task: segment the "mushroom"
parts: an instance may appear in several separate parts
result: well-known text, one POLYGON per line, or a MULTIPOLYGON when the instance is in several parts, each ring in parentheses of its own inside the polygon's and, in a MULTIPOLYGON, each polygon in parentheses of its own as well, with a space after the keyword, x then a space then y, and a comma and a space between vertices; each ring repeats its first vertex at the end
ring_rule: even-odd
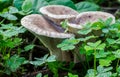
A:
POLYGON ((75 34, 64 33, 57 31, 57 29, 52 26, 54 25, 49 24, 47 20, 41 15, 37 14, 33 14, 26 16, 23 18, 22 17, 21 23, 22 25, 37 37, 38 37, 41 42, 49 49, 51 55, 55 55, 57 60, 62 61, 71 61, 71 56, 70 58, 69 52, 62 52, 59 48, 58 49, 56 45, 60 43, 63 39, 73 37, 74 35, 75 34))
POLYGON ((112 14, 104 12, 96 11, 91 11, 87 12, 84 12, 80 13, 77 17, 71 20, 70 19, 68 23, 67 23, 69 27, 69 29, 68 29, 70 32, 77 33, 78 30, 82 29, 87 22, 93 22, 91 23, 98 21, 99 19, 106 20, 106 19, 111 17, 113 19, 112 23, 115 23, 115 18, 112 14))
MULTIPOLYGON (((78 37, 82 37, 82 35, 79 35, 77 34, 78 30, 83 29, 85 24, 89 22, 93 23, 94 22, 98 21, 99 19, 106 20, 106 19, 111 17, 113 19, 112 23, 115 23, 115 18, 112 14, 104 12, 96 11, 90 11, 88 12, 83 12, 76 16, 76 18, 70 19, 69 19, 67 23, 68 27, 68 30, 73 33, 78 37)), ((74 62, 79 62, 78 58, 77 57, 77 56, 82 57, 83 62, 85 60, 85 56, 83 55, 77 55, 79 54, 79 50, 77 50, 77 47, 74 52, 77 54, 74 54, 74 62)), ((99 36, 101 33, 101 31, 96 31, 98 32, 94 32, 95 34, 99 36)), ((92 41, 94 41, 93 39, 92 41)))
POLYGON ((58 24, 60 24, 60 22, 66 19, 69 19, 77 16, 79 13, 71 8, 67 7, 68 6, 58 5, 47 5, 49 6, 45 6, 41 8, 40 7, 40 12, 45 16, 52 20, 53 21, 58 24))

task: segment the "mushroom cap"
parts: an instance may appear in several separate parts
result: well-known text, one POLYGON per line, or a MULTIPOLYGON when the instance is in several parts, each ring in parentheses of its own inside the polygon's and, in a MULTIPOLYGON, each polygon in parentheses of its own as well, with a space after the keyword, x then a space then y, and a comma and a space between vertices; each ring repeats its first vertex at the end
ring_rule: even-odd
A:
POLYGON ((49 6, 45 6, 39 9, 41 10, 39 10, 42 14, 46 15, 51 18, 58 19, 63 19, 70 18, 74 17, 79 14, 79 13, 71 8, 67 7, 68 6, 58 5, 47 5, 49 6))
POLYGON ((104 12, 96 11, 90 11, 88 12, 84 12, 80 13, 77 17, 71 20, 70 19, 68 23, 67 23, 70 28, 78 29, 82 29, 83 27, 87 22, 91 22, 92 23, 98 21, 99 19, 106 20, 106 19, 111 17, 113 19, 112 23, 115 23, 115 18, 112 14, 104 12))
POLYGON ((21 23, 24 27, 33 33, 38 34, 36 35, 41 35, 54 38, 69 38, 75 35, 71 34, 65 33, 61 33, 57 31, 57 30, 44 19, 42 15, 36 14, 31 14, 33 15, 29 15, 22 18, 21 23))

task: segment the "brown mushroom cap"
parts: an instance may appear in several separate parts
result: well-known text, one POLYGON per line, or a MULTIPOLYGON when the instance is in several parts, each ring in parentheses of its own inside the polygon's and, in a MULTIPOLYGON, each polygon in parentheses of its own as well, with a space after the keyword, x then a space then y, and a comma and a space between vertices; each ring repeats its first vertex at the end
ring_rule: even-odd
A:
POLYGON ((49 6, 45 6, 41 8, 40 7, 40 12, 45 15, 46 15, 51 18, 60 19, 64 19, 74 17, 79 14, 78 13, 78 12, 74 10, 73 9, 66 6, 60 5, 47 5, 49 6))
POLYGON ((115 23, 115 18, 112 14, 104 12, 96 11, 92 11, 88 12, 85 12, 81 13, 75 18, 71 20, 70 19, 68 23, 67 23, 70 29, 70 30, 74 30, 74 31, 78 29, 82 29, 83 28, 83 24, 84 26, 87 22, 91 22, 92 23, 98 21, 99 19, 106 20, 106 19, 111 17, 113 19, 112 23, 115 23))
POLYGON ((22 17, 21 24, 30 31, 34 32, 32 33, 36 33, 36 34, 45 36, 55 38, 69 38, 75 35, 71 34, 65 33, 61 33, 56 30, 55 29, 55 28, 46 21, 41 15, 37 14, 33 14, 31 15, 25 16, 23 19, 22 17))

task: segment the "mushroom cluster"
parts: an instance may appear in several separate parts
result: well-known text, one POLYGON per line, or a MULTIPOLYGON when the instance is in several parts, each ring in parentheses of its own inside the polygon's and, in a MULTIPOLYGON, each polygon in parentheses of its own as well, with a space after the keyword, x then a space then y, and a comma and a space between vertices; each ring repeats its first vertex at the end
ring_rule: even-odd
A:
MULTIPOLYGON (((79 62, 76 57, 76 54, 73 54, 74 59, 71 58, 71 53, 69 52, 64 52, 58 48, 57 47, 58 44, 66 38, 76 37, 75 36, 75 34, 74 34, 78 29, 82 29, 83 27, 82 25, 89 21, 90 22, 94 22, 98 20, 100 18, 104 20, 110 17, 114 18, 113 19, 113 24, 115 21, 115 17, 112 15, 108 13, 102 12, 84 12, 79 14, 78 12, 66 6, 60 5, 47 5, 49 6, 45 6, 41 8, 40 7, 40 12, 43 14, 33 14, 26 16, 23 18, 22 17, 21 23, 22 25, 37 37, 38 37, 41 42, 49 49, 51 55, 55 55, 57 60, 62 61, 66 61, 68 62, 74 60, 75 64, 77 62, 79 62), (66 20, 67 18, 68 22, 69 23, 67 23, 69 27, 69 31, 72 33, 64 33, 64 28, 63 30, 60 24, 60 22, 66 20)), ((77 53, 78 54, 79 54, 79 50, 77 48, 77 46, 75 50, 78 50, 77 53)))

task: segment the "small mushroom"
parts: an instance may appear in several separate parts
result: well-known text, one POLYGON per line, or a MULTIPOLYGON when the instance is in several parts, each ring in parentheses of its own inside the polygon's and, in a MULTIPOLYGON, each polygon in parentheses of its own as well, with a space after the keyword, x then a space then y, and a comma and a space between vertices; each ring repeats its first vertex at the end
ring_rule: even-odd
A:
POLYGON ((69 52, 63 52, 58 48, 57 47, 57 46, 63 39, 72 37, 75 35, 73 34, 64 33, 57 31, 58 30, 54 28, 53 25, 49 24, 47 20, 41 15, 37 14, 31 14, 33 15, 24 16, 26 17, 22 18, 21 23, 22 25, 37 37, 38 37, 41 42, 49 49, 51 55, 55 55, 57 60, 62 61, 70 61, 71 59, 70 54, 69 56, 69 52))
POLYGON ((69 18, 77 17, 75 16, 79 14, 79 13, 71 8, 67 7, 68 6, 58 5, 47 5, 49 6, 45 6, 41 8, 40 7, 40 12, 45 16, 46 16, 53 21, 58 24, 60 24, 60 22, 66 19, 71 19, 69 18))
POLYGON ((85 12, 81 13, 75 18, 71 20, 70 19, 68 23, 67 23, 69 27, 69 31, 75 33, 77 33, 78 30, 83 28, 86 23, 89 22, 93 23, 94 22, 98 21, 99 19, 106 20, 106 19, 111 17, 113 19, 112 23, 115 23, 115 18, 112 14, 104 12, 96 11, 92 11, 88 12, 85 12))

